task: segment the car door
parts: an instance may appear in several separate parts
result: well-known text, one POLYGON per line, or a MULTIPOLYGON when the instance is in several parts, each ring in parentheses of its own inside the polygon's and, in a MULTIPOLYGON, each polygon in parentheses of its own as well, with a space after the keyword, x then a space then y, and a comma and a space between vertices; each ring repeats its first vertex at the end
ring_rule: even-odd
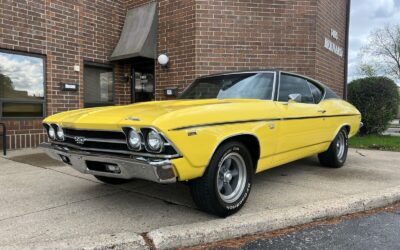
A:
POLYGON ((276 104, 280 111, 281 117, 277 147, 275 156, 273 160, 276 163, 281 164, 301 158, 314 153, 323 141, 321 135, 324 130, 324 117, 323 119, 324 112, 314 99, 309 83, 306 79, 299 76, 285 73, 281 73, 278 88, 278 93, 276 97, 276 104), (296 101, 289 98, 290 95, 301 95, 300 99, 296 101))

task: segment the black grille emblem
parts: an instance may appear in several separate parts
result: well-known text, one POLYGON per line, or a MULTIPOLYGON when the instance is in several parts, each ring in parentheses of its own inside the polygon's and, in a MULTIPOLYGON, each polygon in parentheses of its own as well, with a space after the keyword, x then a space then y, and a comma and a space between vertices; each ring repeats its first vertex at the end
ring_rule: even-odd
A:
POLYGON ((84 143, 87 139, 85 137, 75 136, 74 139, 77 144, 84 144, 84 143))

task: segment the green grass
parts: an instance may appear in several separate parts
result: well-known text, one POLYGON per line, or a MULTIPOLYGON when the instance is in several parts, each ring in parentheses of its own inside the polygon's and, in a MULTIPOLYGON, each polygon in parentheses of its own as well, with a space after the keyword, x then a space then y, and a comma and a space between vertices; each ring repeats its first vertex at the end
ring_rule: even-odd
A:
POLYGON ((378 135, 368 135, 364 136, 355 136, 349 139, 349 146, 353 148, 372 149, 379 150, 392 151, 396 151, 400 152, 400 136, 378 135))

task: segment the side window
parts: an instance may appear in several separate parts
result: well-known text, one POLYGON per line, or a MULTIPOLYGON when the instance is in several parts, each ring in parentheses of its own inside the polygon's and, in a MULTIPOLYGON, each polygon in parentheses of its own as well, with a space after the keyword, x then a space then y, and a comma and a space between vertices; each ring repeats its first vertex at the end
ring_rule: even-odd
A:
POLYGON ((308 83, 310 87, 311 92, 313 96, 314 100, 315 103, 319 103, 321 101, 322 97, 322 91, 317 86, 316 87, 313 83, 309 82, 308 83))
POLYGON ((279 92, 278 101, 285 102, 289 101, 288 100, 288 96, 291 94, 301 94, 302 98, 301 102, 304 103, 314 103, 314 99, 307 81, 304 79, 300 77, 285 74, 281 74, 280 83, 280 87, 279 92))

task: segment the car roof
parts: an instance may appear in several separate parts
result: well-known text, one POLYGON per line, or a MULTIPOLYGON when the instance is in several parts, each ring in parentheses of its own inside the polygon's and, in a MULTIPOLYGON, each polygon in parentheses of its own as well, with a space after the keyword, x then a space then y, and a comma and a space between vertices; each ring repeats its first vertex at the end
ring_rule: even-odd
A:
POLYGON ((250 70, 234 71, 224 72, 207 75, 206 75, 196 78, 199 79, 210 77, 228 75, 246 73, 253 73, 272 72, 277 74, 282 73, 283 73, 287 74, 304 78, 315 84, 320 86, 323 90, 325 96, 327 92, 331 92, 335 94, 336 96, 336 93, 331 90, 328 86, 310 77, 296 73, 283 70, 279 69, 269 68, 265 68, 267 69, 258 69, 250 70))
POLYGON ((271 68, 268 68, 264 69, 257 69, 251 70, 233 71, 223 72, 206 75, 204 75, 197 78, 204 78, 218 76, 229 75, 233 74, 252 73, 272 72, 277 73, 283 73, 301 77, 309 80, 316 83, 321 85, 322 87, 326 87, 325 85, 318 81, 310 77, 296 73, 282 70, 278 69, 271 68))

